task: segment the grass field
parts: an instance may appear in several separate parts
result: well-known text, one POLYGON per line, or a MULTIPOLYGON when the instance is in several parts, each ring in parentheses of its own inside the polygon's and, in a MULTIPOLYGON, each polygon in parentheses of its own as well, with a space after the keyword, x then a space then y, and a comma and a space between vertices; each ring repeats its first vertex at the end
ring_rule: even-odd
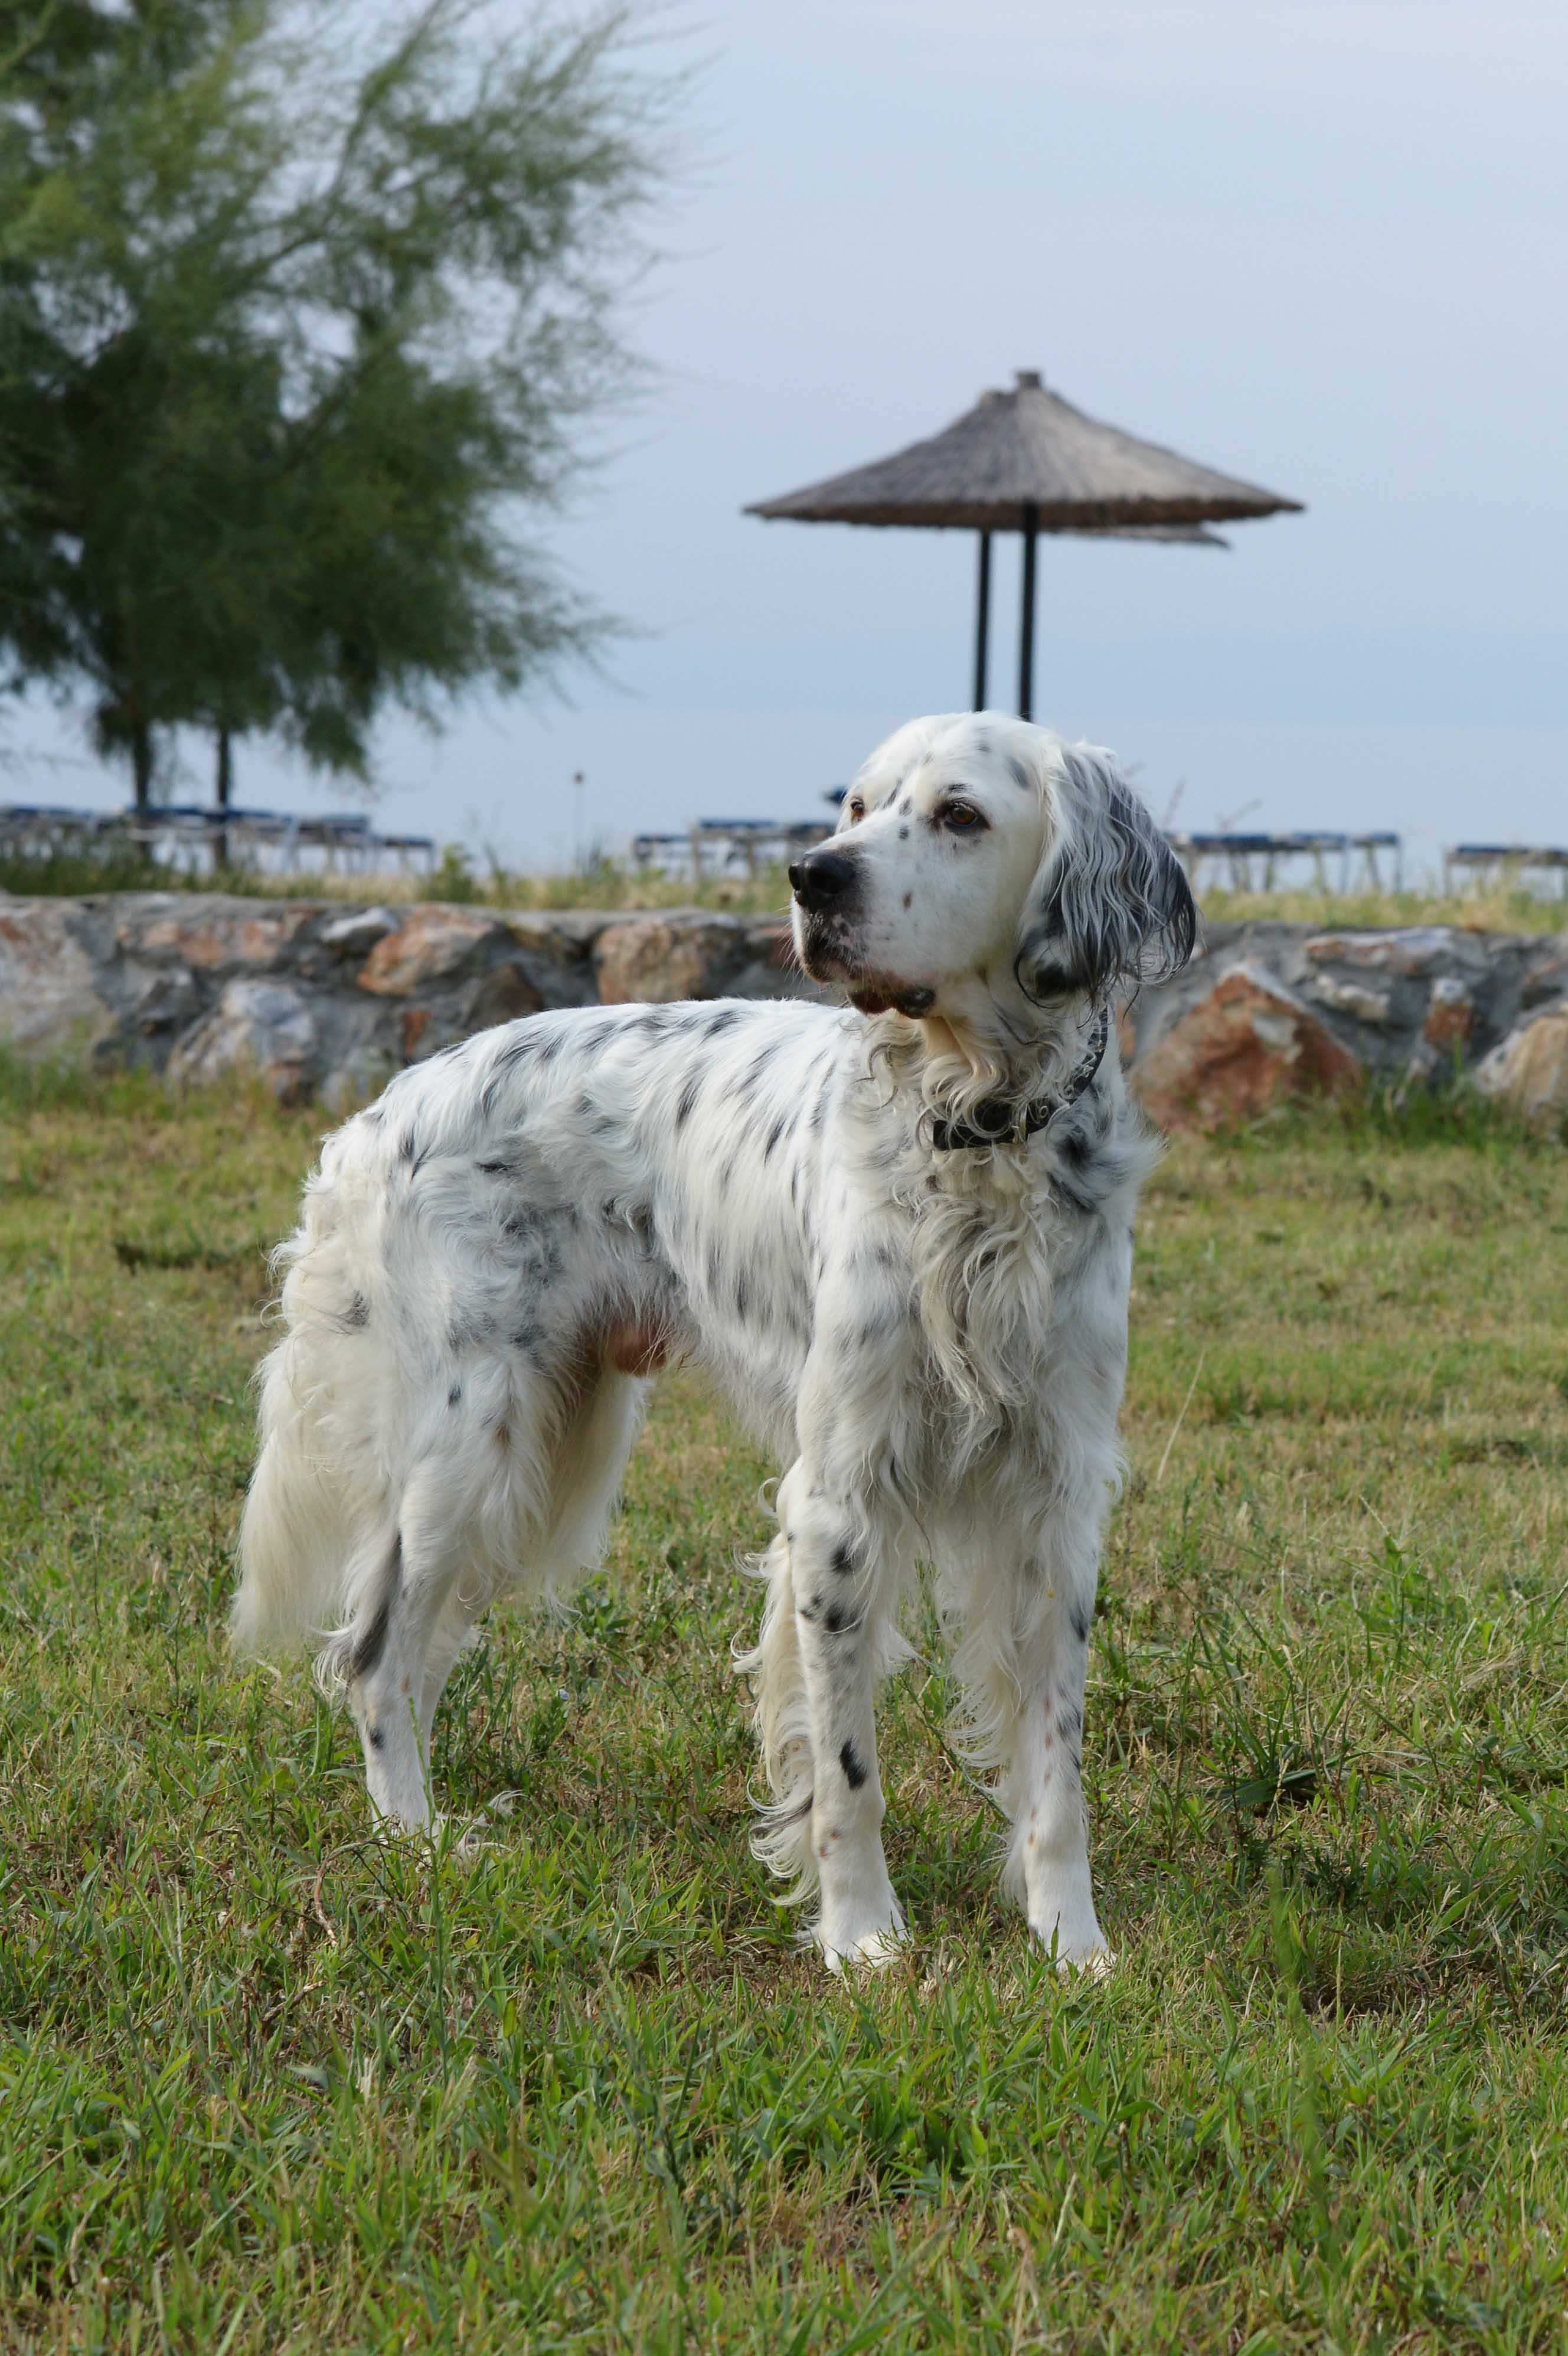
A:
POLYGON ((510 1789, 517 1808, 474 1857, 373 1838, 352 1731, 315 1702, 304 1672, 235 1665, 221 1636, 268 1242, 287 1225, 315 1124, 257 1100, 177 1109, 150 1084, 34 1081, 11 1071, 0 1108, 0 2348, 53 2350, 854 2351, 1561 2350, 1568 2327, 1568 1153, 1466 1115, 1305 1120, 1173 1151, 1147 1199, 1133 1310, 1129 1483, 1108 1546, 1085 1746, 1102 1914, 1122 1962, 1106 1985, 1060 1984, 992 1896, 996 1822, 941 1738, 948 1696, 928 1632, 883 1711, 890 1858, 916 1938, 884 1976, 837 1986, 802 1955, 745 1847, 752 1752, 728 1648, 758 1608, 732 1561, 759 1537, 759 1462, 694 1389, 672 1381, 635 1461, 611 1568, 569 1626, 501 1624, 462 1670, 437 1740, 437 1782, 460 1816, 510 1789))

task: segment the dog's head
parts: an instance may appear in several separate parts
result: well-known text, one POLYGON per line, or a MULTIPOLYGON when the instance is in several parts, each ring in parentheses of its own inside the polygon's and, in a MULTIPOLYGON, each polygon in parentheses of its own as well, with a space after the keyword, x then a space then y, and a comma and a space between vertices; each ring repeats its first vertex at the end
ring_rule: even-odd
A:
POLYGON ((1000 713, 918 719, 898 731, 870 756, 847 792, 836 834, 791 868, 795 939, 805 969, 817 980, 844 982, 860 1010, 973 1020, 982 1000, 1019 996, 1040 1008, 1083 995, 1096 1001, 1179 969, 1194 948, 1197 915, 1182 867, 1106 752, 1066 744, 1048 730, 1000 713))

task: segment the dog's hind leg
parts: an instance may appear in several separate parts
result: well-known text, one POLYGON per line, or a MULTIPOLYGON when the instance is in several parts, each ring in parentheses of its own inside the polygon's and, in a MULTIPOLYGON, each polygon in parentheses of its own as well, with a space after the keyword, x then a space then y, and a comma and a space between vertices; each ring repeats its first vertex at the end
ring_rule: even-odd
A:
POLYGON ((433 1723, 443 1693, 456 1660, 473 1639, 475 1622, 495 1594, 507 1591, 561 1601, 600 1565, 624 1467, 645 1409, 649 1382, 604 1368, 587 1389, 555 1443, 549 1463, 550 1493, 540 1525, 518 1526, 513 1500, 500 1499, 497 1519, 488 1526, 481 1516, 479 1536, 492 1572, 487 1580, 460 1577, 449 1583, 443 1605, 430 1629, 418 1690, 420 1741, 428 1779, 433 1723), (523 1559, 514 1557, 520 1538, 523 1559))
POLYGON ((437 1697, 461 1643, 447 1642, 454 1590, 468 1562, 468 1537, 443 1494, 444 1483, 432 1468, 422 1467, 411 1478, 401 1499, 398 1526, 379 1581, 365 1594, 352 1628, 336 1649, 350 1709, 361 1736, 369 1795, 378 1814, 398 1825, 418 1828, 431 1821, 426 1697, 442 1651, 446 1654, 435 1688, 437 1697))
POLYGON ((552 1465, 548 1518, 536 1561, 528 1567, 527 1587, 553 1598, 564 1597, 600 1567, 629 1454, 643 1421, 652 1384, 647 1379, 605 1367, 600 1372, 560 1440, 552 1465))

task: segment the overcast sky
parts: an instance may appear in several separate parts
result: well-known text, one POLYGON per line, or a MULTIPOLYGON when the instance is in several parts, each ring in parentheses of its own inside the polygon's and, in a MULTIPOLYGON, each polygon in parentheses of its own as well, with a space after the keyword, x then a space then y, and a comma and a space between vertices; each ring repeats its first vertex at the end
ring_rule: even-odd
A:
MULTIPOLYGON (((968 701, 974 537, 760 523, 740 509, 930 434, 1026 366, 1093 414, 1306 501, 1307 513, 1229 528, 1230 552, 1042 541, 1036 716, 1121 750, 1159 811, 1180 788, 1183 821, 1403 827, 1424 847, 1463 834, 1568 840, 1568 472, 1562 456, 1568 390, 1568 14, 1514 0, 714 0, 677 49, 707 59, 692 103, 691 164, 655 232, 667 257, 637 298, 631 336, 663 380, 581 513, 552 534, 574 576, 645 633, 611 658, 614 681, 572 680, 570 703, 492 706, 464 716, 439 745, 400 725, 383 737, 386 822, 487 841, 529 865, 571 854, 575 770, 589 833, 612 838, 708 814, 802 815, 901 719, 968 701)), ((240 797, 277 806, 331 806, 334 793, 243 747, 240 797)), ((1016 554, 1007 550, 994 592, 993 701, 1005 701, 1016 673, 1016 554)), ((86 766, 58 775, 60 798, 113 801, 123 789, 86 766)), ((39 712, 24 741, 78 748, 39 712)))

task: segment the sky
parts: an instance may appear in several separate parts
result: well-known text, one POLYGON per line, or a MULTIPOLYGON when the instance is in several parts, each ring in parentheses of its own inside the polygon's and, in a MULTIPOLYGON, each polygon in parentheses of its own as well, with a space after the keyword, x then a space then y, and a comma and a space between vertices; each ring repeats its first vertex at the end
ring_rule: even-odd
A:
MULTIPOLYGON (((939 428, 1025 367, 1095 416, 1306 502, 1307 513, 1228 527, 1229 552, 1049 539, 1041 542, 1035 716, 1115 748, 1156 811, 1188 826, 1395 827, 1427 863, 1445 839, 1568 840, 1568 470, 1562 449, 1568 412, 1568 12, 1531 0, 709 0, 698 16, 662 18, 665 53, 697 67, 677 185, 648 226, 663 256, 624 316, 628 338, 656 373, 587 497, 546 538, 573 579, 635 627, 598 674, 571 675, 555 697, 469 707, 439 742, 394 721, 379 744, 384 823, 488 848, 516 866, 564 864, 579 847, 709 815, 803 817, 900 721, 969 700, 974 536, 760 522, 742 506, 891 452, 939 428)), ((72 727, 36 704, 12 743, 55 756, 50 798, 107 805, 125 798, 122 778, 94 769, 72 727)), ((280 809, 343 806, 342 791, 243 746, 237 798, 280 809)), ((1000 545, 993 584, 992 699, 1003 702, 1016 678, 1017 542, 1000 545)))

